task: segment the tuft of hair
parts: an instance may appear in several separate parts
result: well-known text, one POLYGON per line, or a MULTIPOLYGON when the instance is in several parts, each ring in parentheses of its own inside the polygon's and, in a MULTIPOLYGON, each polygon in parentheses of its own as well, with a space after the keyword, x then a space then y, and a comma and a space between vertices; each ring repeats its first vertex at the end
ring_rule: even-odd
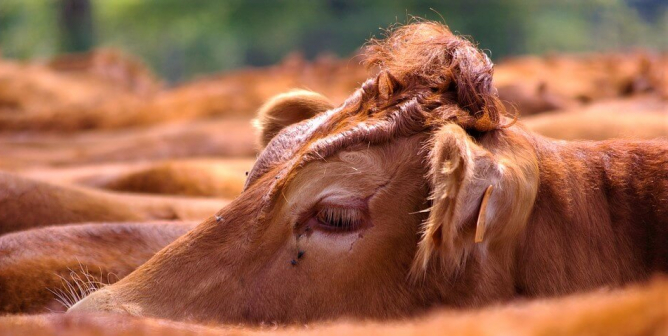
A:
POLYGON ((65 310, 69 309, 82 299, 110 283, 117 281, 119 279, 112 273, 107 274, 106 282, 103 281, 101 268, 99 269, 100 279, 95 278, 91 272, 89 272, 88 267, 79 263, 80 271, 73 270, 68 267, 69 274, 69 278, 56 273, 56 276, 61 279, 60 287, 53 288, 47 288, 47 290, 55 296, 55 300, 62 305, 65 310), (115 281, 112 281, 111 276, 116 277, 115 281))
POLYGON ((466 129, 484 132, 506 126, 500 126, 501 117, 505 114, 505 110, 492 83, 493 67, 491 60, 470 41, 452 33, 447 26, 434 22, 424 21, 402 26, 390 31, 386 39, 371 39, 365 48, 365 65, 370 68, 376 66, 390 73, 407 87, 421 87, 429 90, 435 94, 452 96, 457 104, 467 115, 457 117, 457 122, 466 129))

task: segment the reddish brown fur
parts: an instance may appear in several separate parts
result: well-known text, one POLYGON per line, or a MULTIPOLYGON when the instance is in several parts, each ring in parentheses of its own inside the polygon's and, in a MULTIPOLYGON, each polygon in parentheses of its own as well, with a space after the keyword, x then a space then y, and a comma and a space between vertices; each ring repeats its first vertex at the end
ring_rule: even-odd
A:
POLYGON ((86 222, 159 220, 161 219, 200 220, 226 203, 226 200, 204 199, 187 199, 175 197, 142 196, 118 194, 68 186, 60 186, 32 180, 8 173, 0 172, 0 234, 49 225, 57 225, 86 222))
POLYGON ((207 156, 223 157, 230 156, 251 156, 255 153, 256 145, 253 129, 248 120, 225 119, 221 120, 210 120, 174 125, 161 125, 150 128, 118 131, 106 131, 84 132, 73 135, 18 134, 0 134, 0 168, 22 170, 26 167, 45 166, 57 166, 98 163, 114 161, 123 162, 175 158, 187 158, 207 156))
POLYGON ((400 28, 387 39, 370 45, 368 63, 380 66, 380 74, 364 83, 343 105, 283 129, 267 145, 250 174, 244 193, 227 207, 166 248, 121 281, 95 293, 73 307, 73 311, 110 311, 135 315, 238 323, 291 322, 331 319, 340 316, 383 318, 418 314, 435 305, 475 306, 522 296, 535 297, 557 295, 647 279, 651 273, 668 270, 668 216, 665 205, 668 198, 668 143, 662 141, 561 142, 530 133, 508 117, 491 84, 491 62, 469 43, 437 23, 419 23, 400 28), (338 236, 305 224, 303 217, 322 200, 333 196, 365 204, 372 222, 363 229, 338 236), (486 234, 482 243, 473 243, 481 197, 490 185, 494 187, 486 209, 486 234), (300 248, 308 249, 305 260, 295 256, 300 248))
POLYGON ((0 61, 0 128, 4 131, 24 131, 29 130, 67 132, 94 129, 115 129, 219 117, 241 117, 248 120, 262 103, 275 95, 295 87, 307 87, 321 90, 337 101, 343 98, 367 76, 363 68, 353 62, 321 56, 313 62, 307 62, 298 56, 290 56, 281 64, 266 68, 246 69, 189 82, 174 88, 159 90, 146 69, 141 64, 114 51, 102 50, 86 54, 64 56, 49 62, 48 67, 41 64, 23 64, 6 60, 0 61))
POLYGON ((653 271, 668 272, 668 210, 665 206, 668 195, 668 147, 665 141, 626 141, 618 140, 595 143, 566 143, 550 142, 537 137, 535 145, 541 176, 541 183, 530 222, 532 227, 521 234, 517 247, 522 256, 522 268, 518 269, 516 286, 519 293, 541 296, 583 290, 606 284, 616 285, 645 277, 653 271), (541 284, 535 281, 535 271, 539 267, 547 281, 541 284))
POLYGON ((60 226, 19 232, 0 236, 0 313, 44 313, 48 309, 55 311, 63 311, 68 308, 57 302, 54 292, 67 292, 66 280, 77 290, 77 294, 81 296, 75 278, 86 279, 84 273, 91 277, 101 285, 112 283, 122 278, 151 257, 156 252, 194 226, 192 222, 146 222, 142 223, 100 223, 60 226))
POLYGON ((504 60, 496 67, 494 83, 504 104, 520 111, 523 116, 552 110, 573 109, 603 100, 632 97, 636 95, 651 94, 664 99, 668 98, 668 53, 636 52, 634 53, 614 54, 548 55, 543 57, 527 56, 504 60))
POLYGON ((76 165, 72 167, 45 167, 26 169, 16 172, 21 176, 50 183, 64 185, 72 185, 129 192, 171 194, 198 196, 214 196, 224 198, 234 198, 240 193, 244 184, 245 174, 253 165, 255 159, 249 158, 238 159, 222 158, 208 158, 204 159, 188 159, 124 163, 107 163, 88 165, 76 165))
MULTIPOLYGON (((653 271, 667 271, 668 144, 664 141, 561 142, 544 138, 513 124, 491 84, 491 62, 474 47, 436 23, 421 23, 400 28, 387 39, 370 44, 367 61, 381 70, 339 108, 323 112, 320 107, 283 120, 291 105, 303 108, 303 95, 276 99, 264 109, 261 138, 266 147, 247 181, 246 189, 237 200, 165 248, 117 284, 108 286, 80 302, 72 311, 101 310, 148 317, 144 319, 114 316, 87 317, 74 315, 0 319, 0 328, 31 333, 64 332, 105 333, 109 324, 127 323, 129 332, 221 332, 225 330, 151 319, 155 316, 180 320, 250 323, 328 320, 339 317, 384 319, 417 315, 439 305, 475 306, 517 298, 559 295, 647 279, 653 271), (303 218, 318 200, 331 195, 366 200, 370 224, 352 233, 334 234, 305 224, 303 218), (487 208, 486 234, 482 243, 473 243, 480 200, 490 184, 494 186, 487 208)), ((313 332, 405 333, 452 332, 487 333, 587 333, 592 326, 601 334, 659 332, 666 329, 665 283, 645 290, 591 296, 469 313, 452 313, 402 325, 364 325, 321 327, 313 332)), ((3 236, 0 243, 13 242, 8 250, 19 257, 0 263, 0 279, 12 284, 9 302, 6 311, 39 310, 53 298, 43 288, 56 278, 48 275, 70 265, 76 255, 95 256, 80 263, 89 269, 117 267, 125 275, 179 233, 139 231, 140 240, 160 242, 136 252, 131 241, 115 242, 127 233, 109 226, 42 229, 3 236), (16 253, 18 244, 37 240, 51 242, 58 252, 45 248, 16 253), (49 254, 66 261, 44 262, 49 254), (30 283, 39 270, 42 282, 30 283), (96 247, 97 235, 103 235, 104 243, 96 247)), ((19 202, 11 223, 37 218, 65 222, 75 220, 127 219, 153 212, 126 197, 122 201, 86 191, 49 187, 16 178, 10 178, 28 198, 19 202), (40 204, 40 192, 59 202, 61 193, 69 202, 40 204)), ((112 146, 123 158, 128 155, 122 146, 112 146)), ((327 106, 316 97, 309 106, 327 106)), ((102 158, 97 144, 90 151, 102 158)), ((204 110, 193 108, 191 117, 204 110)))
POLYGON ((308 119, 318 114, 334 108, 333 104, 325 97, 310 91, 300 90, 279 95, 271 99, 258 111, 258 115, 255 121, 257 128, 261 131, 260 144, 260 148, 264 148, 283 128, 302 120, 308 119))
POLYGON ((22 335, 69 335, 73 336, 116 335, 158 335, 162 336, 195 335, 383 335, 436 335, 445 333, 451 335, 569 335, 665 335, 668 331, 668 285, 666 280, 657 279, 647 286, 630 288, 611 292, 606 290, 564 298, 519 303, 470 311, 441 310, 419 319, 389 322, 339 322, 335 324, 312 324, 305 327, 298 326, 287 328, 245 328, 229 326, 202 325, 147 318, 138 318, 109 314, 57 314, 45 315, 0 317, 0 333, 22 335))
POLYGON ((169 162, 155 165, 146 169, 124 175, 109 181, 100 186, 105 189, 128 192, 192 196, 217 197, 228 199, 233 199, 241 193, 245 179, 245 172, 252 168, 252 163, 246 161, 247 165, 232 170, 229 162, 222 163, 210 162, 169 162))
POLYGON ((668 101, 652 96, 641 96, 630 99, 594 102, 588 107, 524 117, 519 118, 528 128, 537 133, 553 138, 567 140, 604 140, 616 138, 643 139, 668 138, 668 101))
MULTIPOLYGON (((242 116, 249 118, 259 106, 273 96, 296 87, 312 89, 324 93, 335 102, 341 101, 368 76, 355 59, 343 60, 322 56, 311 63, 297 55, 288 56, 282 64, 266 68, 246 69, 189 82, 175 88, 160 90, 160 85, 140 62, 115 50, 103 49, 88 53, 62 56, 43 64, 22 64, 6 60, 0 61, 0 128, 4 131, 32 130, 71 131, 90 129, 114 129, 159 124, 168 122, 209 118, 215 116, 242 116)), ((594 101, 651 92, 668 98, 668 57, 664 54, 644 53, 525 57, 504 60, 498 68, 495 83, 499 90, 501 101, 508 106, 515 106, 525 115, 551 110, 577 107, 594 101)))

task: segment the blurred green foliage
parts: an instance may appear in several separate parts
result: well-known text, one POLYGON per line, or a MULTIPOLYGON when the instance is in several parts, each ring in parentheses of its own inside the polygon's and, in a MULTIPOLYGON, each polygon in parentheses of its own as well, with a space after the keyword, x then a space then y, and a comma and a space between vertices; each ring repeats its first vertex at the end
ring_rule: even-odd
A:
MULTIPOLYGON (((448 1, 382 0, 349 1, 345 0, 265 0, 91 0, 93 46, 118 47, 142 58, 157 72, 173 82, 189 79, 196 75, 251 65, 273 64, 292 51, 302 52, 308 59, 326 51, 342 56, 350 55, 371 36, 381 36, 385 27, 407 22, 411 15, 445 22, 455 31, 472 37, 496 59, 512 55, 532 53, 614 50, 635 48, 668 49, 668 0, 452 0, 448 1)), ((0 0, 0 49, 5 57, 26 59, 48 57, 58 53, 71 51, 62 40, 63 25, 58 14, 64 0, 0 0)))

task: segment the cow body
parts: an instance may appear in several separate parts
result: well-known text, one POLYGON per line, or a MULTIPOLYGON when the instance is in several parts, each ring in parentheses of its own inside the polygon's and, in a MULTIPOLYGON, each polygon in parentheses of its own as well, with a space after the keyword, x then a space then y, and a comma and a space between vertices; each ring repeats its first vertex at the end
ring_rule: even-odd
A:
POLYGON ((537 136, 535 145, 541 178, 535 205, 526 229, 519 237, 516 280, 517 293, 532 296, 545 296, 586 290, 606 285, 619 285, 631 281, 644 279, 653 272, 668 271, 668 191, 668 149, 665 141, 631 141, 615 140, 600 142, 570 142, 551 140, 537 136))

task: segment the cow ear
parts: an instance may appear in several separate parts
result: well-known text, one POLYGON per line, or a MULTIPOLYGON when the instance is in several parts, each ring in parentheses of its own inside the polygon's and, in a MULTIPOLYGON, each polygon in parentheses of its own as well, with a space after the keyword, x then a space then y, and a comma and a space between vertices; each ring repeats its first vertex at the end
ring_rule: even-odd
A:
POLYGON ((402 88, 402 84, 388 71, 382 71, 377 77, 376 82, 378 90, 378 93, 381 98, 385 100, 389 100, 394 93, 402 88))
POLYGON ((471 252, 477 249, 486 249, 490 242, 501 241, 518 233, 524 228, 536 197, 538 184, 538 170, 535 155, 528 144, 510 144, 505 140, 492 140, 493 151, 486 149, 469 136, 461 127, 455 124, 445 124, 434 136, 434 144, 430 156, 430 181, 432 189, 432 207, 424 229, 415 266, 424 269, 433 254, 439 254, 449 269, 457 270, 464 263, 471 252))
POLYGON ((257 118, 255 119, 254 123, 259 132, 259 143, 263 149, 271 140, 275 136, 284 128, 293 124, 312 117, 319 113, 326 111, 333 108, 332 103, 324 96, 314 92, 305 90, 297 90, 286 93, 280 94, 272 98, 259 109, 257 118))

